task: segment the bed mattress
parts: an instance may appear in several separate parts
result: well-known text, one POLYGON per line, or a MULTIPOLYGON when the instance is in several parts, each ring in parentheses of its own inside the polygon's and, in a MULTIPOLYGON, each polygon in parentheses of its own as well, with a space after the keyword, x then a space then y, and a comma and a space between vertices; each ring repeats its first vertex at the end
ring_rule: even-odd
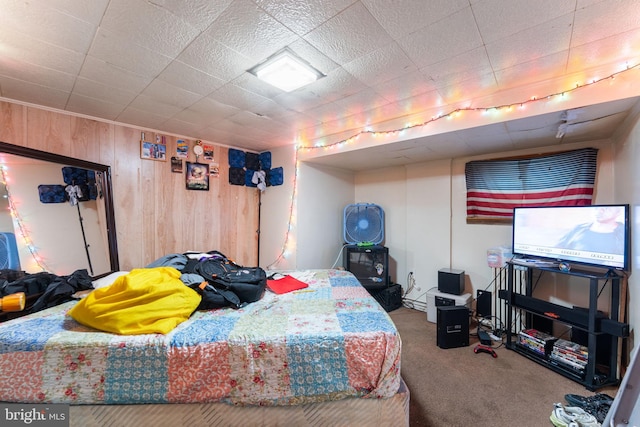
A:
POLYGON ((241 309, 222 309, 196 312, 186 321, 167 334, 117 335, 92 329, 76 322, 66 313, 77 302, 71 302, 0 324, 0 401, 11 402, 89 404, 131 404, 224 402, 236 405, 280 406, 323 402, 352 397, 390 398, 398 392, 401 383, 400 370, 401 339, 390 317, 349 272, 337 270, 311 270, 287 273, 310 285, 304 290, 278 295, 267 291, 262 299, 241 309))

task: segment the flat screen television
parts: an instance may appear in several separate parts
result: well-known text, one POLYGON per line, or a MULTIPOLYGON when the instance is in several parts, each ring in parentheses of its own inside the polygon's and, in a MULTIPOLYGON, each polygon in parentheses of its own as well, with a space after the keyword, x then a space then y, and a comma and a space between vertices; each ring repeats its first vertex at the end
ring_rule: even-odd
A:
POLYGON ((531 207, 514 207, 513 218, 512 249, 513 255, 587 265, 597 267, 630 271, 630 210, 628 204, 610 205, 531 207))

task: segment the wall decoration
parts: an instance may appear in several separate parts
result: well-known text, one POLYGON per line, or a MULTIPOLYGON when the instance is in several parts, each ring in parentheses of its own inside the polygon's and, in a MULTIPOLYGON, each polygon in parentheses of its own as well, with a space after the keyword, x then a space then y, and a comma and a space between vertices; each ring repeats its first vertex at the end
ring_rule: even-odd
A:
POLYGON ((67 195, 65 191, 65 187, 62 185, 51 184, 51 185, 42 184, 38 186, 39 199, 41 203, 64 203, 67 199, 66 200, 67 195))
POLYGON ((183 171, 183 161, 181 158, 177 157, 173 156, 175 157, 171 157, 171 171, 175 173, 182 173, 183 171))
POLYGON ((219 164, 217 163, 211 163, 210 166, 210 176, 216 178, 220 177, 219 176, 219 164))
POLYGON ((282 167, 271 169, 271 152, 264 152, 259 154, 255 153, 245 152, 235 149, 229 149, 228 153, 229 165, 229 183, 233 185, 242 185, 250 187, 256 187, 261 191, 265 191, 266 187, 280 185, 284 183, 282 167))
POLYGON ((176 154, 177 158, 187 158, 188 156, 188 152, 189 148, 188 144, 185 140, 179 139, 177 141, 176 154))
POLYGON ((204 154, 204 149, 200 140, 197 140, 193 148, 193 151, 196 157, 196 162, 199 162, 199 157, 204 154))
POLYGON ((239 168, 245 168, 245 156, 246 156, 245 152, 240 150, 234 149, 228 149, 228 159, 230 167, 239 168))
POLYGON ((204 144, 203 147, 203 156, 205 161, 213 161, 214 159, 214 148, 213 146, 208 144, 204 144))
POLYGON ((200 190, 209 191, 209 165, 201 163, 186 162, 186 188, 190 190, 200 190))
POLYGON ((141 143, 141 158, 146 159, 164 161, 166 160, 166 144, 160 144, 142 140, 141 143))
POLYGON ((465 172, 467 195, 467 221, 489 221, 511 223, 513 216, 513 208, 524 206, 555 206, 559 205, 576 206, 591 205, 595 185, 598 150, 593 147, 525 158, 472 161, 465 164, 465 172))
POLYGON ((229 183, 233 185, 244 185, 245 183, 245 170, 244 168, 236 167, 230 167, 229 170, 229 183))

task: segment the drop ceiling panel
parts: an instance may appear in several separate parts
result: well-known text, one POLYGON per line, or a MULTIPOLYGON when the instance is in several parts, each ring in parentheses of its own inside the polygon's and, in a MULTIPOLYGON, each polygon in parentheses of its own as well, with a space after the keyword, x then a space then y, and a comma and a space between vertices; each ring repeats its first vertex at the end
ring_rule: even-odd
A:
MULTIPOLYGON (((468 106, 481 108, 541 96, 567 88, 640 63, 640 8, 635 0, 600 1, 592 0, 429 0, 332 0, 308 2, 293 0, 39 0, 0 0, 0 97, 7 101, 26 102, 127 124, 256 151, 302 142, 310 145, 337 143, 369 128, 383 130, 426 120, 433 115, 468 106), (286 46, 327 76, 289 94, 262 82, 246 71, 286 46)), ((399 140, 386 148, 348 154, 348 162, 331 156, 344 167, 363 163, 384 165, 497 151, 560 144, 591 137, 610 138, 640 95, 640 88, 629 84, 630 92, 607 99, 632 98, 621 106, 594 105, 586 112, 600 118, 613 108, 613 116, 569 126, 563 138, 555 138, 560 123, 557 115, 528 118, 470 132, 452 133, 448 125, 425 138, 417 132, 416 147, 399 140)), ((618 79, 601 82, 598 87, 617 84, 618 79)))

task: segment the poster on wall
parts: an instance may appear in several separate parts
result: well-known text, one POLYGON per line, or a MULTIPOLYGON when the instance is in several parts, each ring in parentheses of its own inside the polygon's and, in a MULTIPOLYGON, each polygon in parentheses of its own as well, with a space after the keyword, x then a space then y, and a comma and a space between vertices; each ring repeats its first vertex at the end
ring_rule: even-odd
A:
POLYGON ((183 160, 180 158, 173 156, 175 157, 171 157, 171 171, 175 173, 182 173, 183 171, 183 160))
POLYGON ((189 148, 188 144, 185 140, 179 139, 177 142, 176 152, 176 156, 180 158, 187 158, 188 156, 188 152, 189 148))
POLYGON ((201 163, 186 162, 186 188, 190 190, 200 190, 209 191, 209 165, 201 163))
POLYGON ((211 163, 210 166, 210 176, 216 178, 220 177, 219 176, 219 164, 217 163, 211 163))
POLYGON ((141 140, 141 158, 146 159, 164 161, 166 160, 166 144, 153 143, 148 141, 141 140))
POLYGON ((205 161, 213 161, 214 159, 214 149, 213 145, 205 144, 203 146, 203 156, 205 161))

